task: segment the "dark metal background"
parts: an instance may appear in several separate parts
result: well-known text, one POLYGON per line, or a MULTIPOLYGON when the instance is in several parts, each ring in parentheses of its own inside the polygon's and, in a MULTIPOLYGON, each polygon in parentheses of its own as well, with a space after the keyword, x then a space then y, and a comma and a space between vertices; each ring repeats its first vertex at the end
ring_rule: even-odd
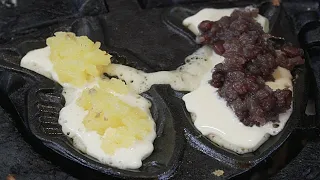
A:
MULTIPOLYGON (((83 17, 90 18, 96 18, 109 12, 111 16, 119 18, 113 21, 123 21, 124 25, 128 20, 139 23, 143 23, 147 17, 158 21, 163 8, 176 4, 201 3, 206 0, 130 0, 79 0, 69 1, 53 0, 49 1, 43 0, 18 0, 18 6, 12 8, 10 4, 4 5, 0 3, 0 46, 4 52, 6 47, 12 47, 16 40, 23 38, 30 39, 40 37, 60 28, 64 29, 63 25, 83 17), (141 13, 145 10, 149 10, 148 14, 141 13), (153 6, 158 8, 150 10, 153 6)), ((80 166, 63 166, 63 160, 47 150, 36 144, 20 124, 15 122, 16 116, 0 107, 0 179, 4 179, 9 174, 14 174, 18 180, 50 180, 96 179, 91 171, 80 166), (42 156, 50 153, 50 157, 42 156)), ((320 179, 320 142, 317 116, 304 117, 309 122, 300 124, 300 130, 295 131, 287 141, 269 158, 255 168, 236 179, 287 179, 291 180, 320 179), (307 133, 303 130, 309 128, 307 133)), ((320 112, 319 102, 320 97, 316 87, 320 87, 320 27, 318 21, 318 1, 287 1, 283 3, 285 11, 292 21, 302 46, 311 55, 309 64, 314 71, 315 79, 311 71, 309 75, 311 83, 310 88, 310 99, 316 100, 316 112, 320 112)), ((142 59, 152 59, 156 61, 185 57, 189 54, 178 48, 171 51, 152 48, 154 41, 140 42, 138 36, 123 34, 116 35, 116 31, 110 21, 109 28, 113 38, 109 39, 107 33, 105 39, 111 44, 128 46, 132 43, 137 44, 130 50, 142 55, 142 59), (140 48, 143 42, 145 47, 152 47, 149 49, 140 48), (128 39, 127 43, 118 39, 128 39), (159 55, 160 51, 167 52, 159 55), (153 57, 157 55, 158 59, 153 57)), ((206 166, 206 161, 195 166, 197 162, 191 159, 189 164, 183 164, 188 171, 179 173, 191 179, 197 179, 196 169, 206 166)), ((155 70, 172 69, 180 65, 180 61, 160 63, 158 67, 150 67, 155 70)), ((247 2, 234 0, 229 3, 238 5, 247 4, 247 2)), ((181 40, 181 37, 170 34, 172 42, 181 40)), ((139 33, 139 28, 134 28, 135 33, 156 34, 145 30, 139 33)), ((185 150, 186 155, 193 152, 192 148, 188 146, 185 150)), ((210 2, 225 4, 225 0, 210 2)), ((11 58, 0 52, 1 58, 11 58)), ((190 48, 195 45, 191 43, 184 48, 190 48)), ((0 101, 8 100, 1 97, 0 101)), ((35 48, 31 46, 26 51, 35 48)), ((259 4, 261 0, 253 2, 259 4)), ((91 37, 95 39, 101 37, 91 37)))

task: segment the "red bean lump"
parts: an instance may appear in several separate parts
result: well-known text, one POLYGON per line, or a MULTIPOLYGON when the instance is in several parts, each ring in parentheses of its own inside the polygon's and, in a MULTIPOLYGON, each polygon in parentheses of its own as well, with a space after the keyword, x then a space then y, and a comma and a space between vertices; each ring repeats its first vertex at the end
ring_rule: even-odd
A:
POLYGON ((291 70, 296 66, 304 63, 303 52, 301 49, 294 47, 288 43, 277 43, 271 35, 264 32, 262 26, 253 19, 258 16, 258 9, 240 9, 235 11, 229 16, 225 16, 217 21, 204 21, 200 23, 198 27, 200 34, 196 39, 197 43, 210 46, 218 54, 225 58, 223 62, 215 66, 212 74, 212 78, 209 83, 214 87, 218 89, 219 96, 226 100, 228 104, 242 123, 247 126, 261 126, 269 122, 275 122, 279 121, 278 115, 290 109, 292 98, 292 91, 288 89, 278 90, 273 91, 269 86, 265 85, 265 81, 274 81, 272 74, 278 66, 291 70))

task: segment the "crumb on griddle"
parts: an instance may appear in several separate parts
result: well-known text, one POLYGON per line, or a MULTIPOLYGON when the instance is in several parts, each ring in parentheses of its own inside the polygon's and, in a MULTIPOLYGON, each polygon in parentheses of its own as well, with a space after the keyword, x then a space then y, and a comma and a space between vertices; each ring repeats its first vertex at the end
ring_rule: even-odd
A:
POLYGON ((282 0, 272 0, 272 4, 275 6, 279 6, 281 1, 282 0))
POLYGON ((204 136, 201 134, 199 135, 197 135, 196 138, 200 138, 204 136))
POLYGON ((6 177, 6 180, 16 180, 14 175, 10 174, 6 177))
POLYGON ((223 175, 224 173, 224 171, 222 170, 216 170, 211 174, 215 174, 214 175, 219 177, 223 175))

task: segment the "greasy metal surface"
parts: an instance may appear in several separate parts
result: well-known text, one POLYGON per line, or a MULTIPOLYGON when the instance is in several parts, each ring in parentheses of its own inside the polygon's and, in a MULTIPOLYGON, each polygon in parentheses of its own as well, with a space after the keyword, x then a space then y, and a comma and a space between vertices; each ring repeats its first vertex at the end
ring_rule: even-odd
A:
MULTIPOLYGON (((0 109, 0 145, 0 179, 11 173, 16 175, 17 179, 74 179, 71 175, 78 179, 109 179, 104 173, 119 177, 152 178, 158 177, 166 178, 172 175, 172 179, 217 179, 224 179, 245 171, 253 165, 265 159, 254 169, 243 175, 249 177, 259 171, 260 166, 266 166, 273 157, 284 152, 293 152, 283 148, 289 143, 298 139, 290 139, 280 149, 276 150, 296 126, 296 122, 301 119, 304 102, 303 92, 305 88, 303 84, 304 76, 300 77, 295 88, 299 90, 296 97, 297 110, 283 134, 266 143, 259 151, 246 160, 247 167, 238 166, 240 156, 232 155, 203 139, 199 141, 209 146, 207 149, 202 149, 190 141, 190 137, 194 136, 198 133, 190 124, 185 116, 183 105, 179 99, 174 97, 178 95, 166 86, 158 86, 149 91, 149 97, 159 104, 153 107, 157 109, 153 113, 160 119, 158 128, 163 126, 170 126, 159 132, 156 142, 156 152, 144 162, 145 166, 141 168, 139 173, 114 169, 100 164, 87 157, 80 154, 70 146, 70 142, 62 135, 57 124, 46 129, 46 122, 51 118, 40 118, 48 116, 57 118, 56 114, 63 103, 63 99, 59 94, 61 87, 54 83, 31 72, 15 66, 2 63, 0 83, 1 94, 9 97, 1 96, 1 104, 7 111, 0 109), (219 178, 211 173, 217 169, 224 170, 225 174, 219 178), (75 163, 74 160, 95 169, 99 168, 100 173, 75 163), (39 110, 39 104, 48 105, 53 108, 39 110), (207 150, 223 158, 207 156, 207 150), (18 109, 19 115, 26 121, 20 121, 18 116, 15 112, 14 108, 18 109), (169 162, 158 163, 162 158, 169 162), (15 107, 8 103, 9 99, 14 103, 15 107), (31 130, 32 134, 25 130, 24 126, 31 130), (268 159, 264 158, 274 152, 268 159), (67 156, 70 160, 62 157, 61 155, 67 156), (59 147, 52 143, 60 143, 59 147), (24 107, 27 102, 29 109, 24 107), (11 112, 10 118, 6 112, 11 112), (51 101, 45 94, 50 95, 51 101), (59 151, 60 155, 52 151, 59 151), (170 148, 163 149, 164 145, 170 148), (259 153, 265 156, 258 157, 259 153), (49 114, 39 113, 45 111, 49 114)), ((17 8, 14 13, 8 10, 2 12, 0 7, 0 59, 17 64, 22 56, 30 50, 44 46, 43 39, 58 30, 74 31, 79 35, 88 35, 91 39, 102 41, 104 49, 118 55, 118 61, 147 71, 169 70, 174 69, 183 63, 185 57, 198 47, 192 42, 192 35, 186 38, 187 31, 180 29, 170 17, 170 7, 166 8, 149 9, 155 1, 115 0, 101 1, 77 0, 64 4, 57 0, 47 4, 41 1, 22 4, 26 7, 23 12, 17 8), (145 9, 140 9, 142 3, 145 9), (7 13, 12 13, 8 16, 3 16, 7 13), (31 13, 40 11, 43 13, 31 13)), ((280 11, 267 5, 261 5, 261 11, 269 15, 270 20, 278 23, 274 29, 274 34, 284 36, 293 43, 297 43, 296 35, 287 32, 292 30, 291 24, 296 24, 297 20, 292 23, 287 17, 286 11, 282 11, 276 17, 271 14, 280 11), (285 33, 280 31, 285 28, 285 33)), ((309 145, 301 152, 304 153, 293 162, 303 160, 303 154, 308 154, 316 145, 309 145)), ((284 169, 277 177, 298 177, 292 176, 293 170, 284 169)), ((193 9, 205 5, 197 4, 184 6, 193 9)), ((301 137, 308 136, 301 130, 301 137)), ((310 170, 309 174, 318 170, 310 170)), ((288 168, 293 165, 289 163, 288 168)), ((298 152, 294 151, 293 156, 298 152)))

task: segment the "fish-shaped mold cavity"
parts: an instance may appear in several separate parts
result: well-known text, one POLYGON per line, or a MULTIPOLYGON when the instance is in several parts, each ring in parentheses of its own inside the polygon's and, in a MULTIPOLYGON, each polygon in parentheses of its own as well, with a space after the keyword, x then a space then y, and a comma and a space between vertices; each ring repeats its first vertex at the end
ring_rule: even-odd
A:
MULTIPOLYGON (((149 90, 141 95, 150 101, 152 104, 150 111, 155 122, 156 126, 156 138, 154 141, 154 150, 152 154, 142 161, 142 166, 138 169, 120 169, 107 165, 101 163, 97 160, 83 153, 73 146, 73 141, 62 133, 61 125, 58 122, 60 110, 64 107, 65 101, 62 95, 62 87, 57 83, 47 78, 29 70, 19 67, 21 58, 31 50, 46 46, 43 40, 47 37, 38 36, 41 40, 24 38, 15 40, 11 47, 9 43, 6 47, 0 48, 0 52, 5 58, 0 60, 0 72, 2 73, 1 86, 1 90, 3 97, 7 96, 8 101, 14 108, 18 112, 25 127, 34 137, 41 141, 44 146, 52 150, 58 154, 60 158, 65 158, 103 174, 121 178, 131 178, 135 179, 166 178, 171 177, 179 166, 185 142, 183 135, 183 129, 180 121, 175 121, 172 115, 172 110, 168 108, 167 103, 158 92, 158 87, 153 87, 149 90), (15 96, 18 92, 21 96, 15 96)), ((106 30, 99 26, 99 22, 98 18, 92 17, 79 19, 61 24, 52 29, 66 30, 70 30, 79 35, 85 35, 97 41, 102 42, 102 49, 113 53, 115 62, 122 62, 126 65, 137 66, 136 68, 141 69, 149 70, 151 69, 142 62, 129 50, 119 48, 115 48, 104 43, 104 39, 107 35, 106 30)))
MULTIPOLYGON (((183 107, 186 120, 185 136, 190 145, 196 149, 214 159, 224 162, 232 167, 238 168, 246 171, 254 166, 266 158, 285 142, 302 118, 307 99, 305 91, 307 84, 305 73, 305 65, 297 66, 292 72, 293 78, 293 111, 285 126, 279 134, 275 136, 272 136, 256 150, 250 153, 238 154, 222 147, 210 141, 208 137, 203 136, 199 130, 195 127, 191 116, 187 109, 184 107, 184 103, 180 103, 183 107)), ((284 11, 281 6, 274 6, 270 3, 265 3, 254 6, 259 8, 260 15, 266 17, 269 21, 270 34, 276 36, 282 37, 287 41, 299 47, 299 44, 292 23, 284 11)), ((182 24, 183 20, 195 14, 204 8, 218 8, 222 7, 226 8, 229 7, 222 4, 216 4, 212 3, 209 7, 208 4, 197 4, 173 7, 169 8, 162 16, 162 20, 174 31, 184 37, 189 41, 195 41, 195 35, 182 24)), ((172 91, 172 96, 181 99, 184 94, 178 93, 172 91)), ((274 38, 275 43, 281 43, 281 41, 274 38)))

